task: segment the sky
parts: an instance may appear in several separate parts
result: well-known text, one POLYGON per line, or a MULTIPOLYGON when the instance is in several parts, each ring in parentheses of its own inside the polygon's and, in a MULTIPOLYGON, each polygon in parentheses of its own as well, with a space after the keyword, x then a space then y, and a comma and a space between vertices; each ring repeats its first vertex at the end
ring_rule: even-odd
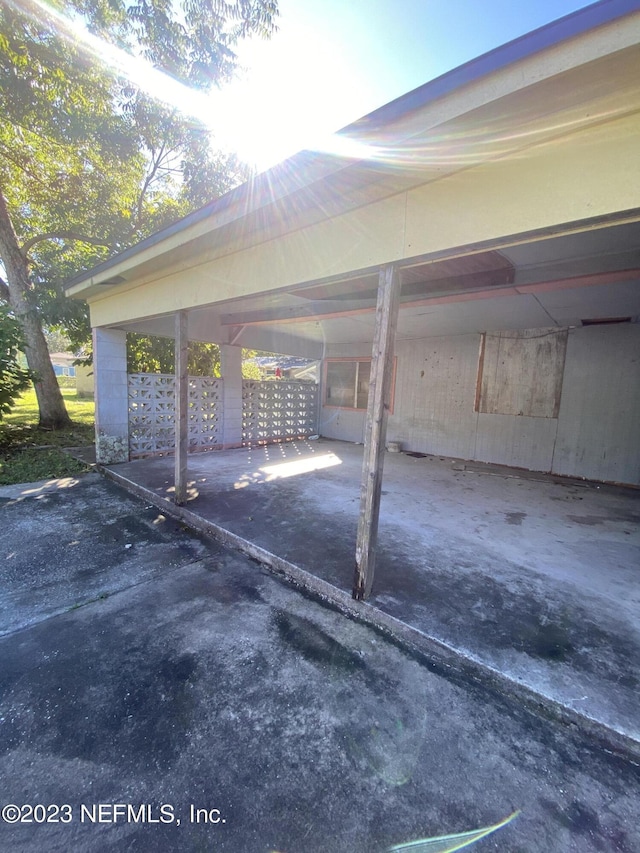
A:
POLYGON ((536 28, 590 4, 580 0, 280 0, 279 31, 268 41, 252 39, 237 50, 242 69, 236 81, 210 96, 205 106, 199 101, 198 114, 214 131, 219 145, 235 151, 260 172, 303 148, 332 149, 331 134, 362 116, 455 67, 536 28))

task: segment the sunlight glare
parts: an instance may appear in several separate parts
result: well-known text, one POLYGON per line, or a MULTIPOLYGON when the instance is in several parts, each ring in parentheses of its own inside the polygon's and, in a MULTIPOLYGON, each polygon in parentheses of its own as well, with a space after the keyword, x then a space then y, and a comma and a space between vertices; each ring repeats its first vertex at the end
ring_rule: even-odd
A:
MULTIPOLYGON (((81 43, 93 57, 107 64, 118 74, 124 77, 147 94, 168 106, 173 107, 188 116, 201 119, 210 113, 209 104, 209 96, 205 93, 191 88, 157 69, 142 57, 133 55, 103 40, 89 32, 80 19, 74 19, 62 14, 43 0, 33 0, 33 5, 41 10, 43 15, 52 21, 61 37, 81 43)), ((24 14, 28 12, 20 3, 14 3, 15 7, 24 14)))
POLYGON ((317 140, 313 146, 313 150, 324 153, 355 160, 366 160, 379 159, 383 154, 382 150, 373 145, 340 133, 335 133, 317 140))
POLYGON ((250 485, 273 481, 328 468, 342 464, 342 460, 331 451, 324 454, 307 456, 289 461, 284 461, 260 467, 257 471, 250 475, 244 474, 234 484, 235 489, 245 488, 250 485))
POLYGON ((276 479, 286 478, 297 475, 323 469, 341 464, 341 460, 335 454, 328 452, 326 454, 300 458, 295 460, 282 462, 267 466, 263 466, 259 470, 267 475, 266 482, 276 479))

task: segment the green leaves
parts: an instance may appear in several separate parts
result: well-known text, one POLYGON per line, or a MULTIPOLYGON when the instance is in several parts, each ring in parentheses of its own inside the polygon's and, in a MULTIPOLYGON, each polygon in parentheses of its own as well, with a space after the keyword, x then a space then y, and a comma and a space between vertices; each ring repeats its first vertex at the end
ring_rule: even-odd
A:
MULTIPOLYGON (((12 245, 13 273, 1 296, 32 305, 42 324, 65 329, 76 351, 91 337, 86 305, 64 299, 64 284, 77 275, 226 192, 248 175, 235 157, 212 153, 210 135, 203 125, 148 98, 138 80, 124 78, 122 71, 107 62, 110 44, 147 59, 159 69, 188 84, 205 90, 231 77, 235 66, 234 46, 241 38, 272 33, 277 12, 277 0, 50 0, 46 4, 32 0, 0 3, 0 197, 6 204, 4 245, 12 245), (79 21, 106 43, 102 51, 74 25, 79 21)), ((212 376, 220 369, 217 347, 192 348, 193 369, 212 376)), ((166 365, 168 353, 157 353, 149 343, 149 352, 139 352, 138 363, 166 365)), ((31 323, 31 337, 37 338, 39 329, 31 323)), ((10 374, 18 385, 23 379, 15 372, 10 374)), ((36 347, 29 344, 27 351, 35 358, 36 347)))
MULTIPOLYGON (((114 251, 126 248, 168 222, 215 198, 248 176, 234 156, 213 155, 210 136, 204 127, 151 100, 132 81, 122 79, 73 34, 72 30, 31 0, 24 0, 20 6, 0 5, 0 95, 4 118, 0 131, 0 176, 16 231, 24 242, 41 233, 75 230, 103 240, 114 251)), ((273 0, 222 2, 215 0, 185 0, 181 5, 170 0, 141 0, 130 5, 120 0, 71 0, 54 4, 63 12, 82 16, 92 31, 110 43, 147 57, 162 70, 203 89, 218 84, 231 74, 236 60, 230 45, 249 35, 271 33, 278 6, 273 0)))
POLYGON ((232 48, 239 40, 253 36, 268 37, 273 33, 278 12, 277 0, 183 0, 177 3, 170 0, 141 0, 129 3, 122 0, 72 0, 62 5, 82 16, 92 32, 135 55, 142 55, 157 68, 192 86, 207 89, 228 79, 232 75, 236 59, 232 48))
MULTIPOLYGON (((127 372, 132 373, 140 372, 173 374, 175 369, 174 354, 174 340, 170 338, 165 338, 129 333, 127 337, 127 372)), ((190 376, 220 376, 220 353, 218 345, 198 342, 189 342, 188 371, 190 376)))
POLYGON ((21 367, 18 361, 19 350, 23 345, 22 335, 19 325, 11 315, 7 307, 0 305, 0 421, 4 414, 10 413, 14 401, 29 385, 32 377, 29 371, 21 367))

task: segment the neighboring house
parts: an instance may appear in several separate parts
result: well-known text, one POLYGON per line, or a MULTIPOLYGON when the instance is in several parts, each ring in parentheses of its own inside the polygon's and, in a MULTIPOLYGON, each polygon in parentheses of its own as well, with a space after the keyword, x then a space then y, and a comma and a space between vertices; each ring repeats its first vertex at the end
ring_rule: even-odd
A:
POLYGON ((75 377, 76 373, 74 362, 77 358, 73 354, 67 353, 51 353, 50 356, 51 362, 56 376, 75 377))
POLYGON ((92 398, 94 395, 94 377, 93 366, 87 366, 82 364, 76 365, 76 395, 80 398, 92 398))
POLYGON ((319 434, 357 442, 365 441, 370 380, 390 382, 387 438, 406 449, 640 486, 640 13, 637 2, 610 0, 590 6, 474 60, 405 95, 346 128, 341 134, 361 144, 361 160, 305 151, 73 281, 67 294, 88 300, 93 324, 99 458, 127 458, 128 422, 125 336, 128 331, 184 337, 185 321, 190 339, 220 343, 223 381, 217 389, 223 420, 219 443, 224 446, 242 443, 241 346, 322 362, 319 434), (376 316, 389 333, 371 367, 376 316))
POLYGON ((93 367, 80 364, 76 365, 77 356, 69 353, 52 353, 50 356, 55 375, 60 376, 74 378, 77 396, 83 398, 91 398, 94 394, 93 367))
POLYGON ((253 363, 258 366, 264 379, 278 379, 282 378, 318 382, 318 364, 316 360, 274 355, 275 356, 259 356, 247 359, 247 363, 253 363))

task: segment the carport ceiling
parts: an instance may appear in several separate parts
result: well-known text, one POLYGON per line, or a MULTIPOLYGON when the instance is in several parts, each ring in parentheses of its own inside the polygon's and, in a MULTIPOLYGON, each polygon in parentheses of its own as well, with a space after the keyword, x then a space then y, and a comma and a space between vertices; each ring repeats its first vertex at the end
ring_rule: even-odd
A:
MULTIPOLYGON (((402 290, 398 337, 411 338, 470 333, 489 330, 534 328, 556 325, 579 325, 584 320, 640 316, 640 222, 587 231, 434 262, 417 262, 401 271, 402 290)), ((262 298, 255 297, 222 309, 222 325, 236 328, 264 325, 302 337, 336 343, 371 340, 374 323, 377 275, 373 273, 343 281, 318 283, 262 298)))
MULTIPOLYGON (((501 330, 580 325, 582 321, 640 317, 640 221, 570 234, 436 261, 417 260, 401 270, 402 291, 397 336, 406 339, 501 330)), ((238 342, 250 347, 254 330, 268 331, 275 343, 280 335, 318 342, 341 344, 371 341, 374 329, 377 274, 370 271, 347 279, 311 283, 280 291, 191 310, 199 328, 222 324, 230 340, 237 336, 238 342)), ((171 316, 129 326, 134 330, 170 335, 174 334, 171 316)))

